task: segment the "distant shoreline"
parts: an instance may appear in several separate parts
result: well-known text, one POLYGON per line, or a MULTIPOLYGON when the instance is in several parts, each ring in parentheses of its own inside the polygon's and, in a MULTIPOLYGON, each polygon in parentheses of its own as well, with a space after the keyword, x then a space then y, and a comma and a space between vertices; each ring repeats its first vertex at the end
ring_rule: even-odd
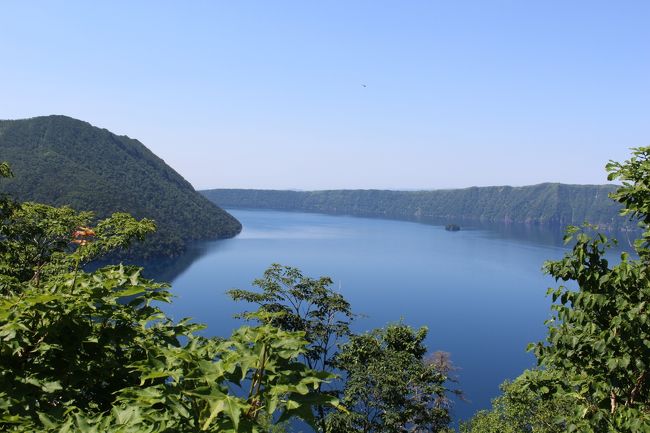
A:
POLYGON ((586 221, 609 231, 636 231, 636 224, 619 215, 620 205, 609 198, 608 194, 617 188, 612 185, 587 185, 541 184, 526 187, 478 187, 455 190, 410 191, 368 190, 290 191, 274 190, 218 189, 198 191, 216 204, 224 208, 245 209, 260 209, 343 215, 410 221, 439 225, 497 224, 502 225, 521 224, 529 226, 542 226, 562 229, 570 225, 580 225, 586 221))

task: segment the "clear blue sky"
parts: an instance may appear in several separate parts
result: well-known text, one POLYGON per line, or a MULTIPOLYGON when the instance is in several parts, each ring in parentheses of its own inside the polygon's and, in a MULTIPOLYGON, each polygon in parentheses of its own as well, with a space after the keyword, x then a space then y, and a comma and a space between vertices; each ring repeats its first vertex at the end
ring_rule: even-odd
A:
POLYGON ((240 187, 310 189, 339 188, 439 188, 505 184, 520 185, 551 181, 575 183, 605 183, 605 161, 627 159, 629 147, 650 145, 650 1, 376 1, 109 1, 29 1, 0 2, 0 118, 10 119, 62 113, 138 139, 199 188, 240 187))

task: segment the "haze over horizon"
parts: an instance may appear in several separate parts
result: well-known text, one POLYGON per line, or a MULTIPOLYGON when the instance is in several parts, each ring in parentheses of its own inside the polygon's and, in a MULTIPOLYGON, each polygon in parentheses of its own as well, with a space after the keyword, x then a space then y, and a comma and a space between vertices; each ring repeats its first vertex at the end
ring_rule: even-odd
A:
POLYGON ((113 2, 109 3, 59 2, 42 3, 6 2, 0 6, 5 21, 0 29, 5 67, 0 68, 0 118, 7 120, 60 113, 141 141, 198 188, 245 188, 313 190, 332 189, 433 189, 560 182, 578 184, 606 184, 604 165, 609 160, 627 160, 630 147, 650 145, 650 51, 650 3, 637 1, 611 3, 603 1, 495 2, 466 1, 461 3, 340 1, 319 4, 298 2, 113 2))

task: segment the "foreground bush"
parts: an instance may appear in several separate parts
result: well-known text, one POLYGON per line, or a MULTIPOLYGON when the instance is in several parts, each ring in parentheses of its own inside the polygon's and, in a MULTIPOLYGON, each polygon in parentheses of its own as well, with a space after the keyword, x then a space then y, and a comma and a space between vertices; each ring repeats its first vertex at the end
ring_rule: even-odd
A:
MULTIPOLYGON (((0 202, 0 389, 0 430, 20 432, 47 431, 68 432, 251 432, 268 430, 270 424, 297 416, 312 424, 312 405, 338 405, 335 398, 314 392, 333 375, 310 369, 298 360, 308 349, 303 332, 285 331, 270 325, 240 328, 228 339, 198 337, 194 333, 203 327, 185 320, 176 323, 167 318, 157 305, 171 301, 167 285, 142 278, 140 268, 116 265, 85 273, 84 264, 144 236, 155 228, 151 220, 138 221, 125 214, 116 214, 90 228, 93 214, 30 203, 18 204, 5 197, 0 202)), ((11 175, 8 166, 2 164, 0 174, 11 175)))

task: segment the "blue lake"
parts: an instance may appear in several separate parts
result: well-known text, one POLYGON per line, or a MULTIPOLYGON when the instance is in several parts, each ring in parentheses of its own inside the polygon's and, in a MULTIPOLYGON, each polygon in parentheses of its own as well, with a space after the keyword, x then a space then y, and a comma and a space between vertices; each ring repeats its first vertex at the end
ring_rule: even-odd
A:
POLYGON ((166 310, 174 319, 190 317, 209 326, 207 333, 214 335, 226 335, 243 323, 231 317, 248 306, 231 301, 224 292, 232 288, 251 288, 252 280, 259 277, 270 264, 275 263, 297 267, 310 277, 331 276, 335 287, 350 301, 355 312, 364 315, 353 324, 356 331, 363 331, 401 320, 414 327, 426 326, 430 329, 427 344, 430 351, 447 351, 458 368, 458 387, 464 391, 467 401, 455 403, 454 418, 467 418, 477 410, 489 407, 490 399, 499 394, 499 383, 516 377, 525 369, 536 365, 533 356, 525 352, 526 344, 545 338, 544 322, 550 315, 550 301, 545 295, 546 289, 556 283, 540 271, 545 260, 561 258, 566 249, 561 242, 561 233, 525 227, 465 227, 459 232, 445 231, 443 227, 409 222, 327 215, 254 210, 228 210, 243 223, 243 233, 232 239, 197 244, 187 254, 184 270, 173 277, 172 290, 177 298, 166 310))

